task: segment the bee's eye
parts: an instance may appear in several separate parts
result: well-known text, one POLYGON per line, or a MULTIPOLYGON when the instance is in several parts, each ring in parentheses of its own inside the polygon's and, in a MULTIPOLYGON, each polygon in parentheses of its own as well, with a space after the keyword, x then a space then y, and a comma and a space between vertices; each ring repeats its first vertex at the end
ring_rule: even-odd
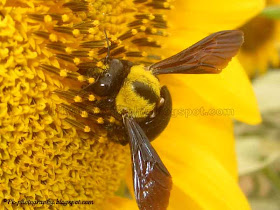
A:
POLYGON ((110 61, 109 68, 106 73, 101 76, 96 83, 92 86, 95 93, 100 96, 107 96, 115 94, 120 88, 127 73, 126 74, 125 69, 123 64, 120 60, 116 59, 114 59, 110 61))

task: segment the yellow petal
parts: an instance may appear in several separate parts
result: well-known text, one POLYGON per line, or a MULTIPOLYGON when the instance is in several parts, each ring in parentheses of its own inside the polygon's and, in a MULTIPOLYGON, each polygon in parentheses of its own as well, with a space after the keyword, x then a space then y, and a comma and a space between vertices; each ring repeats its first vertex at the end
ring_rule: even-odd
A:
MULTIPOLYGON (((240 64, 237 59, 233 59, 230 63, 228 67, 220 74, 214 75, 165 75, 161 76, 161 81, 169 87, 171 84, 174 94, 170 94, 174 97, 175 92, 185 93, 186 89, 192 89, 194 93, 199 95, 205 102, 211 104, 214 108, 219 109, 228 109, 233 110, 234 114, 230 117, 246 122, 250 124, 255 124, 260 123, 261 119, 256 100, 252 87, 248 78, 245 72, 240 64), (177 91, 175 87, 175 86, 177 86, 177 91)), ((172 104, 181 103, 184 107, 188 107, 190 102, 187 99, 187 97, 179 97, 178 102, 173 101, 175 102, 172 104)), ((204 103, 199 103, 196 108, 200 108, 204 103)))
MULTIPOLYGON (((178 188, 194 201, 203 209, 208 210, 246 210, 250 209, 245 197, 242 193, 236 181, 211 154, 194 144, 188 144, 192 147, 185 148, 184 153, 180 153, 177 149, 176 154, 169 151, 166 153, 164 161, 170 172, 172 174, 174 186, 178 188)), ((187 204, 183 204, 186 206, 182 206, 177 210, 184 209, 193 209, 187 204)))
MULTIPOLYGON (((197 108, 186 108, 186 113, 183 109, 179 108, 174 108, 174 115, 165 131, 153 143, 154 147, 158 152, 158 149, 164 150, 159 155, 164 159, 165 153, 184 153, 185 149, 189 149, 194 144, 198 145, 206 150, 219 161, 222 166, 231 174, 234 179, 237 179, 237 169, 235 153, 235 147, 233 133, 232 122, 228 117, 216 116, 188 115, 189 110, 193 110, 197 108)), ((189 98, 191 106, 195 105, 197 100, 193 97, 189 98)), ((189 91, 185 96, 186 98, 191 91, 189 91)), ((188 161, 188 158, 183 160, 188 161)))
POLYGON ((179 29, 197 30, 201 31, 210 32, 221 30, 237 28, 239 26, 243 24, 248 20, 260 12, 264 8, 265 2, 264 0, 215 0, 211 1, 207 0, 197 0, 193 1, 187 0, 175 0, 175 9, 171 11, 168 18, 171 23, 171 27, 179 29))
MULTIPOLYGON (((229 115, 233 113, 229 110, 215 107, 212 104, 207 102, 205 98, 198 94, 196 90, 190 88, 185 80, 189 75, 177 76, 179 75, 168 75, 164 77, 164 81, 168 83, 168 87, 172 97, 173 103, 172 116, 168 126, 158 139, 153 143, 155 148, 168 148, 168 151, 174 151, 176 152, 181 149, 184 151, 185 148, 190 146, 187 144, 193 142, 209 151, 232 175, 235 179, 237 175, 235 149, 232 122, 229 115)), ((200 82, 207 86, 207 82, 200 82)))
POLYGON ((181 188, 175 185, 173 185, 169 202, 168 210, 181 210, 185 209, 196 210, 202 210, 202 208, 190 197, 183 191, 182 192, 181 188), (187 207, 189 208, 186 208, 187 207))
MULTIPOLYGON (((178 80, 170 79, 169 86, 174 103, 173 110, 173 114, 169 126, 153 144, 172 176, 174 184, 170 200, 170 209, 211 209, 215 210, 224 209, 249 209, 248 204, 237 184, 237 176, 235 150, 231 119, 225 116, 210 116, 199 114, 194 115, 193 111, 203 106, 206 111, 212 108, 211 105, 207 104, 204 99, 189 88, 184 89, 184 95, 177 85, 181 87, 184 80, 178 80), (189 201, 184 203, 181 207, 173 208, 176 202, 176 198, 184 198, 189 201), (193 207, 197 205, 201 207, 193 207)), ((177 78, 183 78, 182 76, 177 78)))

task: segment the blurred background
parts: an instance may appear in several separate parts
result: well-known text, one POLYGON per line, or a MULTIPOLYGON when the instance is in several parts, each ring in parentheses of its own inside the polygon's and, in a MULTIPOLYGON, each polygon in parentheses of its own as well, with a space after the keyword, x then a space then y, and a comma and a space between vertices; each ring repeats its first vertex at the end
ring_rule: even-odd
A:
POLYGON ((237 141, 236 147, 238 158, 240 185, 250 202, 253 210, 280 210, 280 61, 280 0, 268 0, 266 8, 256 17, 240 28, 245 34, 245 42, 239 55, 240 60, 252 82, 262 116, 263 121, 261 125, 253 126, 248 125, 238 122, 235 123, 235 134, 237 141))

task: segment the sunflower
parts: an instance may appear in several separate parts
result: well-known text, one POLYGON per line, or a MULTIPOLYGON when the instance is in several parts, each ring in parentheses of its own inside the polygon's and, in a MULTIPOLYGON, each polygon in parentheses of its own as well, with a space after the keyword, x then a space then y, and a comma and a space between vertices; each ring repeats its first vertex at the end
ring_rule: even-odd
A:
MULTIPOLYGON (((8 209, 16 208, 15 204, 7 201, 61 201, 55 208, 64 208, 64 204, 70 206, 70 201, 89 202, 94 205, 72 205, 78 209, 130 209, 137 208, 135 201, 114 196, 127 170, 131 170, 129 164, 129 149, 109 140, 102 126, 105 120, 115 121, 111 118, 99 118, 95 119, 99 129, 95 126, 96 135, 89 135, 89 128, 79 121, 66 115, 60 105, 67 102, 58 95, 59 90, 68 90, 79 86, 81 82, 93 83, 95 78, 91 76, 83 77, 79 72, 92 68, 102 71, 107 66, 101 61, 106 55, 105 29, 110 40, 111 56, 125 58, 137 63, 151 63, 173 54, 215 31, 236 28, 260 11, 263 6, 262 1, 247 0, 243 1, 215 1, 210 3, 204 0, 188 1, 176 1, 173 5, 168 1, 92 0, 48 1, 33 0, 29 1, 11 0, 0 2, 0 89, 0 132, 1 136, 0 159, 0 188, 1 206, 8 209), (167 39, 167 32, 171 33, 167 39)), ((174 184, 170 200, 170 209, 249 209, 248 204, 237 184, 237 178, 231 117, 253 124, 259 122, 260 118, 251 86, 240 64, 234 59, 221 75, 213 75, 161 76, 160 81, 168 86, 173 98, 174 110, 193 110, 202 107, 207 110, 228 109, 234 110, 234 116, 198 116, 174 115, 168 127, 153 144, 172 175, 174 184)), ((75 102, 82 100, 72 91, 70 95, 75 102)), ((97 100, 95 95, 89 95, 88 100, 93 101, 97 100)), ((35 207, 49 207, 42 203, 37 203, 35 207)), ((127 180, 129 187, 132 183, 130 173, 127 180)), ((99 113, 98 106, 94 112, 99 113)))
MULTIPOLYGON (((249 21, 239 28, 244 31, 245 35, 245 42, 241 49, 240 53, 239 58, 246 71, 250 77, 265 73, 269 67, 274 68, 279 66, 279 44, 280 40, 279 36, 280 28, 280 24, 279 20, 270 18, 262 14, 260 14, 249 21)), ((267 7, 275 6, 279 6, 280 2, 279 0, 267 0, 267 7)))

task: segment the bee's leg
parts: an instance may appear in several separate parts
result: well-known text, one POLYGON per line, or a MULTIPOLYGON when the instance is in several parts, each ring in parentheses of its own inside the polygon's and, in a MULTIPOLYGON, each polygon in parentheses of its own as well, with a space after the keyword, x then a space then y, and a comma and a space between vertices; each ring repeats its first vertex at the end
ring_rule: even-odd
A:
POLYGON ((151 141, 155 139, 166 127, 168 124, 171 117, 172 111, 172 103, 171 96, 166 86, 161 87, 161 98, 162 104, 159 104, 159 106, 155 111, 155 115, 147 118, 148 119, 140 123, 139 124, 149 139, 151 141))

